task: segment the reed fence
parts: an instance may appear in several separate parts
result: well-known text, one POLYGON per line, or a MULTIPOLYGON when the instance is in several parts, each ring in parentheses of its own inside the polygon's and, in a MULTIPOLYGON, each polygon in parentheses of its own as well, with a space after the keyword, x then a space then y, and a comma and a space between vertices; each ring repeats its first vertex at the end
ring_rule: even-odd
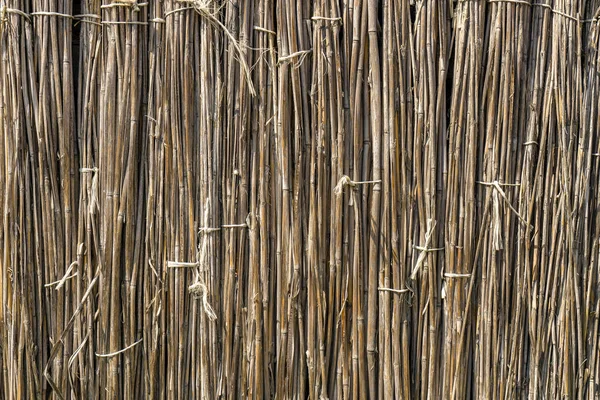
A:
POLYGON ((306 399, 600 399, 600 0, 147 0, 0 0, 0 399, 306 399))

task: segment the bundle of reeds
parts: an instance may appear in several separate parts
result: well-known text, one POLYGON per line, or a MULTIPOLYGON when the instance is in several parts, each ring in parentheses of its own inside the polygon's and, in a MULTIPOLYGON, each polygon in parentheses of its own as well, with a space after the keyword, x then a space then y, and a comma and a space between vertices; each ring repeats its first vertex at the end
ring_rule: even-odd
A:
POLYGON ((280 0, 172 0, 140 2, 133 0, 0 0, 0 399, 43 398, 195 398, 428 399, 599 398, 600 371, 600 0, 280 0))

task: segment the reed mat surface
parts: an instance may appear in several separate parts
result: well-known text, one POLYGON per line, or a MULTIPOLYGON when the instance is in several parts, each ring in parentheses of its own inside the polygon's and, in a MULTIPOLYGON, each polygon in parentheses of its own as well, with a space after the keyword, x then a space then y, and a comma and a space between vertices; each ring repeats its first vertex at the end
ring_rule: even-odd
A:
POLYGON ((146 0, 0 0, 0 400, 27 399, 553 399, 598 400, 600 389, 600 0, 146 0))

